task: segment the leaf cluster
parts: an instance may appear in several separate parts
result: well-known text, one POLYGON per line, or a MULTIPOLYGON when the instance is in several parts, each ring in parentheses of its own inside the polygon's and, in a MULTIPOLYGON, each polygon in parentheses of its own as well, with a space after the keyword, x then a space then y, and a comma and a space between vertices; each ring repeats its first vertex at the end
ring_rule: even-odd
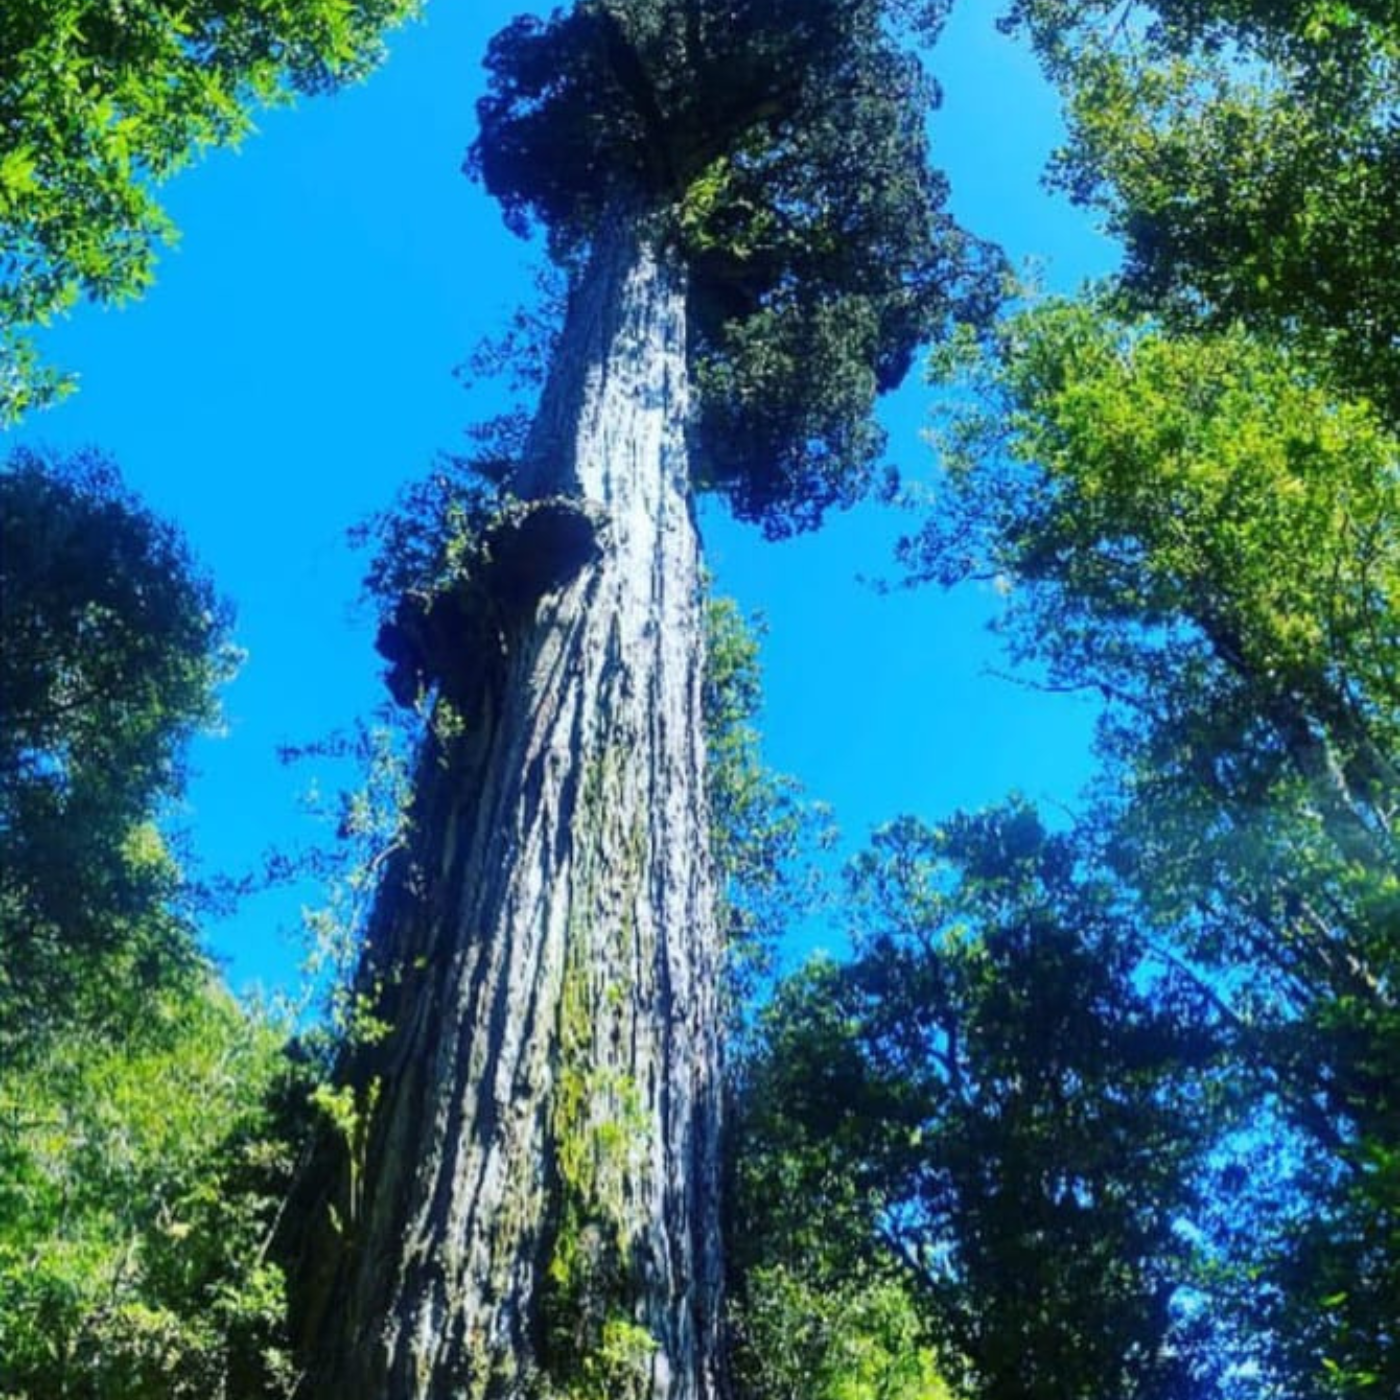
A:
MULTIPOLYGON (((1400 742, 1400 535, 1400 444, 1370 404, 1336 398, 1299 357, 1260 343, 1242 331, 1188 337, 1105 317, 1100 307, 1051 303, 1008 326, 1001 365, 978 381, 948 443, 950 470, 943 514, 907 545, 906 558, 925 574, 985 573, 1010 581, 1006 626, 1020 657, 1042 663, 1056 685, 1097 687, 1114 703, 1102 731, 1102 749, 1131 782, 1131 802, 1150 815, 1120 833, 1160 889, 1207 884, 1219 888, 1232 866, 1250 872, 1227 883, 1241 887, 1269 869, 1295 891, 1304 875, 1326 894, 1327 915, 1311 934, 1291 915, 1289 945, 1268 961, 1303 983, 1287 995, 1290 1006, 1355 989, 1325 968, 1339 919, 1359 941, 1352 953, 1382 982, 1391 959, 1382 932, 1396 858, 1391 823, 1399 795, 1395 758, 1400 742), (1299 947, 1322 963, 1308 972, 1298 966, 1299 947), (1364 927, 1381 937, 1369 953, 1364 927)), ((1279 920, 1278 903, 1258 896, 1243 905, 1279 920)))
MULTIPOLYGON (((176 530, 132 496, 111 461, 92 452, 61 459, 18 451, 0 474, 0 585, 5 643, 0 662, 0 1288, 0 1392, 10 1400, 272 1399, 290 1394, 295 1380, 285 1346, 283 1276, 268 1251, 309 1116, 310 1065, 282 1055, 285 1028, 238 1004, 216 981, 199 947, 190 892, 157 826, 182 786, 185 741, 218 717, 214 691, 237 659, 227 640, 229 614, 176 530)), ((348 835, 368 843, 377 815, 367 801, 343 814, 348 835)))
POLYGON ((1027 585, 1026 608, 1053 601, 1055 628, 1029 617, 1016 635, 1065 681, 1090 663, 1088 625, 1095 620, 1135 626, 1141 645, 1130 652, 1102 651, 1095 664, 1102 681, 1138 696, 1144 688, 1131 672, 1149 666, 1155 642, 1182 668, 1192 647, 1208 647, 1224 671, 1254 687, 1256 712, 1284 702, 1305 704, 1321 719, 1355 730, 1354 746, 1387 749, 1395 746, 1400 544, 1395 531, 1400 444, 1371 404, 1338 398, 1300 356, 1261 343, 1240 329, 1187 337, 1107 315, 1102 304, 1051 302, 1007 324, 999 366, 969 382, 946 447, 949 513, 906 546, 906 559, 925 574, 997 573, 1027 585))
POLYGON ((951 1393, 939 1374, 935 1353, 908 1290, 900 1280, 841 1268, 816 1283, 785 1263, 754 1267, 744 1282, 744 1296, 730 1307, 730 1340, 735 1392, 739 1400, 910 1400, 950 1400, 951 1393))
POLYGON ((23 328, 46 323, 81 297, 116 303, 141 293, 153 279, 157 246, 174 238, 173 228, 151 190, 207 147, 235 143, 251 130, 253 107, 289 100, 295 92, 322 92, 368 73, 383 55, 382 31, 415 11, 416 0, 54 0, 25 0, 0 11, 0 308, 0 424, 59 389, 58 376, 40 369, 23 328))
POLYGON ((388 616, 405 596, 427 601, 458 578, 486 528, 508 501, 500 487, 482 474, 477 460, 446 454, 439 457, 427 475, 406 485, 390 507, 376 513, 352 529, 349 541, 357 548, 372 550, 364 581, 364 592, 382 616, 388 616))
POLYGON ((293 1140, 269 1105, 288 1075, 273 1028, 244 1012, 221 989, 206 985, 149 999, 144 1023, 118 1045, 77 1032, 62 1039, 34 1067, 0 1070, 0 1392, 20 1400, 178 1400, 223 1396, 265 1400, 290 1394, 292 1378, 282 1344, 282 1275, 265 1257, 266 1240, 292 1169, 293 1140))
POLYGON ((1400 84, 1400 12, 1391 0, 1333 4, 1301 0, 1166 0, 1149 8, 1029 0, 1014 7, 1067 92, 1069 141, 1058 158, 1053 180, 1080 202, 1102 209, 1125 245, 1124 292, 1132 304, 1186 323, 1226 326, 1237 321, 1315 355, 1349 392, 1371 398, 1394 423, 1400 411, 1400 374, 1394 313, 1400 272, 1392 230, 1400 207, 1400 135, 1393 117, 1400 84))

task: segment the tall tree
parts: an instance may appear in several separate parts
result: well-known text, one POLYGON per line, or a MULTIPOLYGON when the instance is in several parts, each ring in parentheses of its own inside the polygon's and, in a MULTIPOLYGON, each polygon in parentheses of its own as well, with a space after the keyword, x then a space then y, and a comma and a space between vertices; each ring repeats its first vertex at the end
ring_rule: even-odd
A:
POLYGON ((912 550, 922 573, 996 575, 1011 598, 1007 622, 1019 652, 1043 664, 1055 685, 1098 687, 1110 706, 1100 733, 1111 780, 1100 823, 1106 857, 1138 888, 1164 942, 1204 974, 1231 1022, 1239 1066, 1256 1080, 1259 1110, 1251 1138, 1294 1169, 1247 1206, 1254 1159, 1229 1172, 1224 1246, 1242 1262, 1241 1305, 1261 1348, 1239 1371, 1300 1396, 1379 1393, 1400 1386, 1392 1300, 1400 1291, 1397 959, 1396 921, 1398 760, 1396 495, 1400 382, 1395 315, 1396 121, 1400 15, 1392 0, 1151 0, 1015 0, 1006 23, 1025 26, 1066 96, 1069 136, 1053 177, 1079 201, 1102 209, 1126 247, 1122 275, 1091 304, 1048 306, 1008 328, 978 404, 953 431, 948 507, 912 550))
POLYGON ((119 302, 141 293, 152 281, 157 245, 174 234, 151 189, 209 146, 235 142, 251 129, 251 109, 302 92, 320 92, 363 75, 383 56, 382 30, 417 9, 415 0, 27 0, 0 11, 0 390, 0 425, 62 389, 62 377, 41 364, 26 329, 47 323, 82 295, 100 302, 119 302))
POLYGON ((927 167, 924 79, 884 27, 883 5, 839 0, 584 0, 547 20, 519 19, 494 40, 473 165, 513 218, 540 217, 573 276, 568 312, 534 424, 498 514, 447 552, 439 588, 405 598, 381 637, 399 694, 431 693, 433 715, 419 770, 412 835, 387 878, 368 936, 361 985, 378 1030, 346 1057, 339 1162, 326 1152, 320 1234, 304 1243, 297 1327, 306 1344, 309 1395, 713 1397, 720 1385, 718 949, 701 739, 704 615, 691 491, 713 483, 773 532, 805 525, 862 488, 879 456, 869 410, 969 291, 975 313, 994 295, 978 279, 978 251, 942 212, 943 184, 927 167))

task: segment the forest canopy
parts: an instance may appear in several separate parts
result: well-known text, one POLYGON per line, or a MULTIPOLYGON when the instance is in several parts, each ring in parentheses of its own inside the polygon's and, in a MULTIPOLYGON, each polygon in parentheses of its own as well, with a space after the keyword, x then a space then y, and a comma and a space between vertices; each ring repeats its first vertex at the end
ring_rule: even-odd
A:
MULTIPOLYGON (((631 904, 613 941, 569 907, 570 955, 537 983, 542 1056, 484 1092, 482 1142, 544 1125, 520 1182, 549 1198, 528 1250, 495 1275, 497 1301, 533 1269, 538 1289, 506 1327, 526 1378, 498 1369, 489 1384, 563 1400, 659 1395, 678 1284, 654 1307, 645 1286, 704 1233, 648 1234, 625 1214, 656 1188, 636 1164, 679 1161, 666 1201, 708 1193, 725 1241, 723 1306, 710 1316, 734 1400, 1368 1400, 1400 1392, 1400 397, 1395 306, 1400 12, 1392 0, 1008 0, 1000 25, 1037 54, 1066 114, 1050 181, 1120 241, 1123 266, 1094 287, 1008 301, 1003 256, 963 226, 938 160, 937 36, 950 6, 834 0, 583 0, 510 23, 491 45, 470 168, 519 230, 539 226, 576 299, 597 249, 617 237, 666 291, 680 274, 695 411, 687 426, 691 483, 781 536, 868 492, 886 451, 873 405, 933 349, 934 483, 911 496, 899 564, 910 587, 959 587, 991 603, 1034 729, 1036 689, 1088 697, 1097 717, 1094 783, 1065 809, 1011 793, 984 809, 892 815, 833 873, 826 816, 762 764, 757 733, 760 647, 735 606, 710 600, 681 646, 692 705, 626 730, 552 791, 564 745, 506 744, 560 813, 539 869, 575 836, 598 837, 563 877, 613 910, 666 880, 643 860, 650 822, 627 812, 624 773, 682 713, 705 724, 708 818, 684 850, 715 869, 721 932, 713 1080, 665 1086, 716 1138, 646 1138, 658 1084, 606 1056, 647 1039, 649 980, 618 972, 647 935, 631 904), (800 963, 817 914, 829 916, 842 955, 800 963)), ((230 613, 176 528, 141 504, 105 455, 17 452, 0 474, 4 643, 0 698, 0 1395, 272 1400, 317 1384, 296 1328, 332 1259, 355 1258, 410 1187, 374 1156, 433 1094, 455 1124, 479 1098, 426 1083, 431 1065, 500 1065, 526 1038, 505 989, 464 1026, 439 1019, 458 987, 435 978, 528 925, 487 925, 440 873, 461 869, 470 815, 502 771, 469 768, 501 720, 502 676, 536 644, 529 628, 615 547, 602 512, 510 498, 530 464, 498 463, 501 491, 462 453, 386 517, 371 580, 392 626, 450 593, 482 682, 466 704, 411 667, 400 696, 421 732, 419 805, 405 815, 398 755, 388 840, 365 852, 357 890, 386 881, 379 927, 420 932, 337 989, 340 1023, 311 1038, 230 997, 210 963, 172 822, 190 736, 213 721, 234 660, 230 613), (521 604, 492 592, 541 519, 564 522, 573 552, 521 604), (406 1026, 433 1046, 396 1089, 406 1026)), ((399 5, 116 7, 76 0, 0 15, 1 98, 27 121, 40 68, 71 98, 78 175, 0 150, 8 344, 0 406, 23 407, 46 391, 23 332, 76 295, 115 296, 144 284, 159 223, 146 181, 243 128, 252 103, 331 86, 370 67, 399 5)), ((612 602, 557 629, 574 636, 603 616, 613 647, 573 733, 661 682, 635 683, 612 602)), ((844 752, 877 712, 857 655, 846 660, 848 727, 825 737, 844 752)), ((552 672, 545 699, 575 704, 583 654, 552 672)), ((689 1034, 704 996, 675 994, 660 1026, 689 1034)), ((393 1160, 432 1176, 448 1131, 393 1160)), ((365 925, 323 916, 344 950, 364 947, 365 925)), ((368 792, 341 809, 351 838, 379 799, 368 792)), ((452 1251, 419 1248, 430 1295, 452 1251)), ((670 977, 684 961, 673 947, 641 958, 670 977)), ((482 840, 517 829, 492 810, 482 840)))

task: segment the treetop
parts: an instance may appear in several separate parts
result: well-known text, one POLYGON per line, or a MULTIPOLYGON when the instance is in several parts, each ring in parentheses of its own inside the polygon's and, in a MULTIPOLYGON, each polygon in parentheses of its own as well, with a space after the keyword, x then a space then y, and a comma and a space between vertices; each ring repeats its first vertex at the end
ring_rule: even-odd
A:
POLYGON ((486 61, 490 82, 467 167, 500 199, 513 229, 544 223, 554 257, 577 265, 600 230, 604 211, 624 201, 651 216, 670 255, 682 260, 688 274, 692 361, 701 401, 692 441, 697 485, 725 490, 738 512, 777 534, 817 523, 825 508, 853 500, 870 485, 884 442, 871 417, 875 397, 901 382, 919 347, 959 319, 983 323, 1000 299, 1000 256, 961 229, 947 211, 948 182, 931 164, 926 119, 939 102, 938 88, 903 39, 934 37, 948 5, 907 0, 581 0, 567 11, 516 20, 493 39, 486 61))

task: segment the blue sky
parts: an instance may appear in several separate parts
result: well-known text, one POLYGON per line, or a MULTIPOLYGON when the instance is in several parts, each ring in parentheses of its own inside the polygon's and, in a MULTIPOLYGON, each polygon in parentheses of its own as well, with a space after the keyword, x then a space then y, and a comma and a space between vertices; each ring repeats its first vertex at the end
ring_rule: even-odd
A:
MULTIPOLYGON (((121 311, 81 310, 45 338, 47 352, 81 376, 79 393, 7 437, 62 449, 97 443, 117 457, 131 486, 178 524, 239 615, 235 636, 249 658, 225 696, 226 733, 196 746, 196 776, 181 814, 206 871, 248 869, 270 845, 294 845, 309 833, 301 797, 312 774, 278 765, 277 745, 310 742, 366 713, 381 696, 370 611, 356 600, 363 559, 348 548, 345 531, 431 463, 489 403, 466 395, 451 371, 527 293, 534 250, 505 232, 491 199, 461 175, 488 37, 523 7, 519 0, 430 0, 425 20, 393 37, 390 62, 360 89, 265 114, 240 152, 216 152, 167 186, 165 201, 183 237, 162 259, 156 288, 121 311)), ((775 546, 709 506, 702 516, 717 586, 766 616, 766 754, 832 807, 851 850, 875 824, 909 810, 932 820, 958 806, 984 806, 1015 788, 1051 805, 1071 803, 1087 773, 1091 709, 1084 701, 1036 693, 992 674, 1003 662, 985 627, 998 603, 978 588, 877 594, 858 577, 892 572, 891 542, 909 522, 873 505, 830 520, 820 533, 775 546)), ((931 63, 946 97, 934 121, 935 155, 952 176, 954 212, 974 231, 1000 241, 1015 258, 1045 258, 1047 285, 1064 290, 1111 265, 1112 251, 1079 214, 1038 188, 1039 171, 1059 132, 1054 102, 1026 53, 994 31, 994 6, 963 4, 931 63)), ((289 984, 299 959, 298 904, 314 892, 296 889, 253 901, 209 933, 235 984, 289 984)), ((892 458, 909 478, 935 469, 920 436, 931 394, 913 382, 887 408, 892 458)))

